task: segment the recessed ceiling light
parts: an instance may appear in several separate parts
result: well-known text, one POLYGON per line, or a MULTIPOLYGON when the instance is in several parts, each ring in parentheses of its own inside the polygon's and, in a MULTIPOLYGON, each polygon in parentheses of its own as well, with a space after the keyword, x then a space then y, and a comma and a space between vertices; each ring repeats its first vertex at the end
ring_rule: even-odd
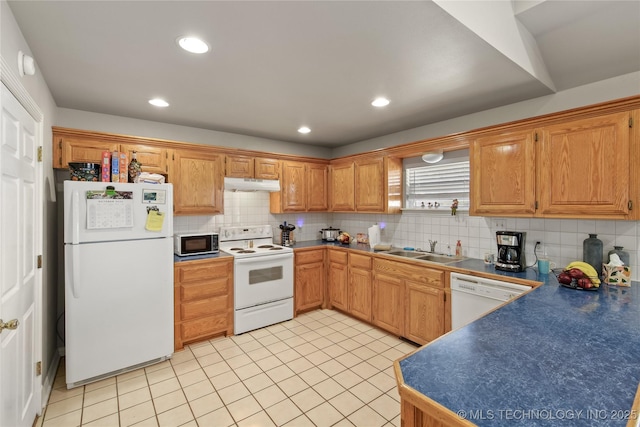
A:
POLYGON ((311 129, 309 127, 303 126, 298 129, 298 131, 299 133, 306 134, 311 132, 311 129))
POLYGON ((389 100, 383 97, 379 97, 377 98, 370 104, 376 107, 382 107, 387 106, 390 102, 389 100))
POLYGON ((182 37, 178 39, 178 43, 181 48, 187 51, 192 53, 199 54, 205 53, 209 51, 209 45, 205 42, 200 39, 193 37, 182 37))
POLYGON ((155 99, 150 99, 148 102, 152 105, 156 106, 157 107, 168 107, 169 105, 169 103, 162 99, 158 98, 153 98, 155 99))

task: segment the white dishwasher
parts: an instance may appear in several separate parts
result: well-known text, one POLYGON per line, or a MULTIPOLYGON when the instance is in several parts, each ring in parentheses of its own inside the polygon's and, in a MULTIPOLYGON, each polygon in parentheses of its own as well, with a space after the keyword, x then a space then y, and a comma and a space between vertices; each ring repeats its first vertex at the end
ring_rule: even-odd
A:
POLYGON ((450 277, 451 297, 452 329, 456 329, 469 323, 477 319, 505 302, 510 300, 521 294, 531 290, 530 286, 515 284, 457 273, 452 272, 450 277))

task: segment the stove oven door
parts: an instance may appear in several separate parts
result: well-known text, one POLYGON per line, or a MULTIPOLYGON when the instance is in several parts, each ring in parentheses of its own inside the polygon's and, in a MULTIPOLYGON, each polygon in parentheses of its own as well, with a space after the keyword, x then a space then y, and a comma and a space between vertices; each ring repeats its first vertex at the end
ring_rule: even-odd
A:
POLYGON ((294 288, 293 275, 293 253, 272 255, 265 255, 249 257, 236 257, 234 261, 234 302, 236 310, 293 297, 294 288))

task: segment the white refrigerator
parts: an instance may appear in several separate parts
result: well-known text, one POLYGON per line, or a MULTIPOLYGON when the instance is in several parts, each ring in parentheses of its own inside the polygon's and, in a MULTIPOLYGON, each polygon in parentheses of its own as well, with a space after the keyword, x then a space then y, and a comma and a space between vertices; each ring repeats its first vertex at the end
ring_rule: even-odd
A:
POLYGON ((173 190, 171 184, 140 184, 64 181, 65 326, 65 355, 67 388, 71 388, 164 360, 172 355, 174 346, 173 331, 173 190))

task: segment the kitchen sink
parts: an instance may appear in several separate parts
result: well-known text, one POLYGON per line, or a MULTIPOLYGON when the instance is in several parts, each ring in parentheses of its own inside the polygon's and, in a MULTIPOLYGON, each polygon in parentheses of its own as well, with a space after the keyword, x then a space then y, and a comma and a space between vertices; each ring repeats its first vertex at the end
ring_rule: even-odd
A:
POLYGON ((433 262, 446 264, 461 261, 465 258, 446 256, 447 255, 427 254, 426 255, 422 255, 414 258, 414 259, 430 261, 433 262))
POLYGON ((383 254, 403 257, 417 260, 421 260, 433 262, 442 264, 446 264, 458 262, 463 260, 467 258, 455 257, 438 254, 429 253, 416 251, 398 250, 390 250, 392 251, 380 252, 383 254))
POLYGON ((399 250, 391 250, 393 251, 383 252, 384 254, 413 258, 418 257, 424 255, 424 253, 422 252, 411 251, 399 250))

